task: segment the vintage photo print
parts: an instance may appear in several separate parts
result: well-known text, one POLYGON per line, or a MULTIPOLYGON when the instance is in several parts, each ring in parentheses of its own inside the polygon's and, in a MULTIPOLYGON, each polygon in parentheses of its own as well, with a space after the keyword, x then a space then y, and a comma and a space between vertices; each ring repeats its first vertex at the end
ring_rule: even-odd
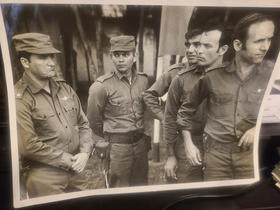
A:
POLYGON ((279 33, 280 3, 257 1, 245 4, 240 1, 224 6, 220 1, 202 1, 196 4, 185 1, 141 1, 137 2, 99 1, 65 2, 67 1, 50 1, 9 2, 1 4, 0 27, 1 44, 8 95, 14 207, 21 207, 87 196, 163 191, 184 190, 188 193, 195 189, 247 185, 260 181, 259 166, 259 134, 264 103, 270 92, 275 78, 279 78, 279 63, 278 58, 280 38, 279 33))

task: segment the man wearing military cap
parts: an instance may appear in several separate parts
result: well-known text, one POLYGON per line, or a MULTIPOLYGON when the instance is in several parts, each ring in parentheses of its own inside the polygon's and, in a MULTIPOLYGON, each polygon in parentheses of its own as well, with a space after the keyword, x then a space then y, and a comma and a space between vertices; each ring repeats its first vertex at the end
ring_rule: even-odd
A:
POLYGON ((86 190, 88 184, 85 175, 83 171, 85 167, 93 146, 92 135, 88 121, 83 111, 79 100, 76 94, 70 86, 63 80, 55 78, 56 75, 54 55, 61 52, 54 48, 48 35, 37 33, 26 33, 16 35, 12 38, 21 64, 25 70, 23 76, 15 85, 18 136, 19 152, 23 169, 28 169, 25 173, 25 184, 29 197, 33 197, 49 195, 78 190, 86 190))
POLYGON ((141 94, 148 86, 148 79, 145 74, 137 71, 134 63, 136 58, 135 51, 135 40, 133 36, 123 35, 111 38, 110 43, 111 44, 110 55, 114 65, 114 69, 108 74, 99 77, 95 83, 90 87, 89 92, 87 114, 91 127, 96 134, 100 136, 101 141, 108 141, 110 144, 110 178, 109 182, 111 187, 119 187, 141 185, 147 184, 148 167, 147 148, 145 139, 143 123, 144 105, 141 94))

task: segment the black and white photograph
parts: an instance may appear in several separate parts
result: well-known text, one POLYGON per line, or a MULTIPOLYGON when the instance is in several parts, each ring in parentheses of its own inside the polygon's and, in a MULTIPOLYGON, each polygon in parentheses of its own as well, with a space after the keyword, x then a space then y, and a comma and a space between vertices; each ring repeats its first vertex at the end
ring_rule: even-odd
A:
MULTIPOLYGON (((280 123, 280 70, 280 62, 278 58, 280 43, 280 5, 237 5, 207 4, 207 0, 196 4, 179 1, 148 1, 119 3, 115 1, 69 2, 49 1, 43 3, 39 1, 1 3, 0 34, 8 98, 10 142, 13 188, 13 203, 16 208, 88 196, 105 196, 109 195, 154 192, 181 190, 191 193, 193 189, 207 189, 219 187, 246 186, 260 181, 260 169, 261 149, 260 135, 266 132, 272 135, 268 125, 280 123)), ((280 173, 274 171, 273 177, 280 182, 280 173)))

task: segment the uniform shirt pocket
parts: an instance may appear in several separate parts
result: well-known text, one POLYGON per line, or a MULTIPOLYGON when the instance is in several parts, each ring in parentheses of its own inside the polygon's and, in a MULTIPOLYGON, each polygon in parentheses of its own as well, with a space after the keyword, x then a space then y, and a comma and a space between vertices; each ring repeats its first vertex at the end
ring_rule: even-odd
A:
POLYGON ((259 109, 262 102, 263 94, 263 92, 250 92, 249 94, 248 92, 247 99, 247 116, 253 117, 251 116, 257 117, 258 115, 259 109))
POLYGON ((54 129, 55 124, 56 126, 55 119, 55 114, 50 112, 41 112, 38 110, 37 110, 32 113, 32 118, 34 126, 35 131, 38 136, 52 135, 56 129, 54 129))
POLYGON ((233 100, 234 98, 232 94, 226 93, 222 93, 220 94, 213 94, 210 99, 211 105, 209 109, 209 112, 214 116, 212 117, 220 118, 224 118, 233 112, 233 100))
POLYGON ((70 99, 68 99, 64 101, 63 101, 62 105, 66 114, 66 115, 68 119, 72 125, 76 125, 77 123, 77 107, 72 99, 68 98, 70 99))
POLYGON ((222 94, 216 95, 216 94, 212 96, 212 102, 218 105, 221 105, 232 102, 233 101, 233 97, 232 94, 222 94))
POLYGON ((263 94, 256 92, 251 92, 253 93, 249 93, 248 96, 248 102, 252 103, 261 104, 262 100, 262 98, 263 94))
POLYGON ((126 110, 127 104, 126 106, 125 99, 122 103, 120 100, 113 99, 109 99, 108 107, 107 107, 109 112, 113 115, 117 116, 122 115, 124 110, 129 111, 127 110, 126 110))

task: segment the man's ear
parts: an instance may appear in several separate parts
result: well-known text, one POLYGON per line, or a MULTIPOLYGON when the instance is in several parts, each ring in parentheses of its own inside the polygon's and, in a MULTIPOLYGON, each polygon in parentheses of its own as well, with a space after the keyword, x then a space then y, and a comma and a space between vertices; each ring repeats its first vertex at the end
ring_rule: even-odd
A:
POLYGON ((30 67, 30 63, 28 59, 23 57, 22 58, 21 56, 20 61, 22 65, 25 69, 30 67))
POLYGON ((236 52, 240 51, 242 48, 242 43, 239 39, 235 39, 233 42, 233 47, 236 52))
POLYGON ((138 53, 135 51, 133 53, 134 58, 133 59, 134 62, 138 61, 137 60, 138 53))
POLYGON ((224 55, 227 51, 229 47, 228 45, 223 45, 223 46, 219 48, 219 53, 220 55, 224 55))

